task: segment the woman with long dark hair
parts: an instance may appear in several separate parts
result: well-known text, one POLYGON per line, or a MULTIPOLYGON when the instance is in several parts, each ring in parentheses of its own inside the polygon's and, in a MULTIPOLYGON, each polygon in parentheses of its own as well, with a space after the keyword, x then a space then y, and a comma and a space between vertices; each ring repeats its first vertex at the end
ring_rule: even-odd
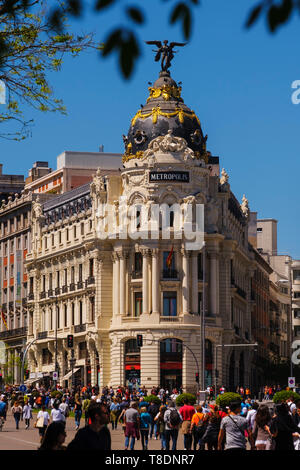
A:
POLYGON ((294 450, 293 437, 300 437, 299 429, 289 413, 289 408, 286 403, 282 403, 276 407, 276 416, 272 419, 271 430, 275 440, 275 450, 294 450))
POLYGON ((254 437, 256 437, 255 444, 256 450, 272 450, 272 445, 273 441, 272 434, 270 430, 271 422, 271 415, 268 406, 262 404, 258 409, 255 418, 252 432, 254 437))
POLYGON ((67 448, 63 445, 66 437, 65 424, 62 422, 58 421, 56 422, 52 422, 47 428, 45 433, 39 450, 64 450, 67 448))

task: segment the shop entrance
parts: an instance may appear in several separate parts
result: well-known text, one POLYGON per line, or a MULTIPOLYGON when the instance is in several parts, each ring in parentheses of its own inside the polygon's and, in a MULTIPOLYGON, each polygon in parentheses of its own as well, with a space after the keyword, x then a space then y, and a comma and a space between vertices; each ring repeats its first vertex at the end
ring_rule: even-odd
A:
POLYGON ((126 341, 125 346, 124 358, 125 374, 125 386, 131 389, 138 388, 140 385, 140 349, 137 344, 137 339, 131 339, 126 341))
POLYGON ((160 342, 160 367, 161 371, 160 378, 160 386, 170 392, 175 388, 177 389, 182 386, 182 341, 175 338, 168 338, 160 342))

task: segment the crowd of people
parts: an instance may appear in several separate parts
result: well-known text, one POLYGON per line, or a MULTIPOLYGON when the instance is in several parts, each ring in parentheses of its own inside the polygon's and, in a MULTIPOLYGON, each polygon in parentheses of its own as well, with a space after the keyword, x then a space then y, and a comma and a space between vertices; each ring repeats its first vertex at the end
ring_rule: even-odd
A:
POLYGON ((22 419, 26 430, 30 428, 32 420, 40 436, 41 443, 39 449, 94 450, 110 450, 115 430, 121 427, 124 434, 124 450, 135 450, 140 440, 142 450, 148 450, 151 439, 160 441, 161 451, 177 450, 179 431, 183 434, 184 450, 245 450, 246 448, 254 450, 300 450, 300 401, 294 403, 292 397, 279 405, 273 410, 265 404, 259 404, 250 397, 250 393, 240 393, 241 399, 231 403, 229 407, 222 409, 207 400, 197 406, 185 399, 181 406, 176 406, 176 399, 182 390, 174 389, 169 395, 161 388, 152 389, 150 397, 144 387, 132 390, 121 386, 115 390, 110 387, 105 387, 100 391, 98 387, 78 387, 71 390, 67 389, 52 390, 41 387, 39 390, 29 389, 26 394, 20 394, 17 389, 12 388, 0 396, 0 418, 5 421, 9 406, 18 430, 22 419), (66 422, 72 412, 74 415, 74 424, 77 432, 73 440, 66 447, 66 422), (80 427, 81 417, 84 417, 84 426, 80 427), (37 411, 33 420, 33 411, 36 407, 37 411))

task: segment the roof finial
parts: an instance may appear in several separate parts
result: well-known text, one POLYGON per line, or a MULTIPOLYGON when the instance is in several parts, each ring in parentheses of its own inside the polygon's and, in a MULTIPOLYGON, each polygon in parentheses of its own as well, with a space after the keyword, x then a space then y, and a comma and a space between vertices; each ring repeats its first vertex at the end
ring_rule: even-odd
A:
POLYGON ((175 46, 177 46, 181 47, 186 45, 188 43, 184 43, 172 42, 168 45, 168 40, 163 40, 163 45, 161 41, 146 41, 145 40, 146 44, 152 45, 156 45, 158 49, 159 50, 154 50, 152 51, 156 53, 155 60, 155 61, 159 61, 161 58, 161 71, 167 72, 171 65, 171 62, 174 57, 174 53, 179 52, 173 50, 175 46))

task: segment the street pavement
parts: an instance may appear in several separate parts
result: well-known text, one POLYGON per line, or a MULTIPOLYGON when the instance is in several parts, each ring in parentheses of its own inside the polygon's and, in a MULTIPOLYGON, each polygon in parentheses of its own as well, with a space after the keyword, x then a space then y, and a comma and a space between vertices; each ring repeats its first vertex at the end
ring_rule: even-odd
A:
MULTIPOLYGON (((10 410, 10 408, 7 415, 7 419, 0 434, 0 450, 36 450, 39 446, 40 439, 39 436, 38 429, 33 427, 36 417, 36 413, 33 413, 33 420, 30 421, 30 427, 26 430, 24 421, 20 421, 19 430, 16 430, 16 425, 10 410)), ((124 444, 125 438, 121 426, 116 430, 112 430, 111 425, 109 425, 112 441, 112 450, 124 450, 124 444)), ((66 430, 67 434, 65 444, 66 445, 73 439, 76 433, 74 418, 70 417, 67 420, 66 430)), ((160 440, 156 440, 153 438, 149 441, 148 450, 161 450, 160 440)), ((183 450, 183 437, 182 433, 179 433, 178 444, 178 450, 183 450)), ((135 450, 142 450, 141 440, 136 441, 135 450)), ((80 427, 84 427, 84 419, 81 419, 80 427)))

